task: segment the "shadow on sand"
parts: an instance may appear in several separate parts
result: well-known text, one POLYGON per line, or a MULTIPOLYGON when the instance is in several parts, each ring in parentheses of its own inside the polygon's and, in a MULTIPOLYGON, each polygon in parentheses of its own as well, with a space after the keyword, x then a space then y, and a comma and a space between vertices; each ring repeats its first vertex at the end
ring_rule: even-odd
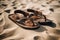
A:
POLYGON ((41 23, 39 21, 40 27, 40 28, 33 31, 42 32, 48 30, 44 27, 42 26, 48 26, 54 28, 56 27, 56 24, 50 20, 47 21, 49 22, 45 22, 41 23))
POLYGON ((41 23, 39 22, 40 25, 51 26, 49 27, 55 28, 56 26, 56 24, 50 20, 48 18, 47 20, 49 21, 41 23))

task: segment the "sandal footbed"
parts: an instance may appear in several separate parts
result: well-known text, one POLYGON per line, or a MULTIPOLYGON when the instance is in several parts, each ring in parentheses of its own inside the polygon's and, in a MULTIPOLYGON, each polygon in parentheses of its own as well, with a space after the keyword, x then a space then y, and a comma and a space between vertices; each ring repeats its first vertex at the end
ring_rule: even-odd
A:
POLYGON ((11 16, 14 14, 11 14, 7 17, 19 26, 26 29, 36 29, 40 27, 39 23, 36 27, 26 27, 26 26, 19 23, 12 19, 11 16))

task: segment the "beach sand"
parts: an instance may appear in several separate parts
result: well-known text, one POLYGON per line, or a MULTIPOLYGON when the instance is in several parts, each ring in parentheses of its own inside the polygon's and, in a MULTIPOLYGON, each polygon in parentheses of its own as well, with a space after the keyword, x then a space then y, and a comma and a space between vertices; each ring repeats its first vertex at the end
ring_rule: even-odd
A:
MULTIPOLYGON (((48 1, 44 0, 40 2, 40 1, 37 1, 37 0, 34 1, 34 0, 31 2, 31 0, 28 1, 26 2, 26 0, 23 1, 22 0, 17 0, 17 5, 15 5, 17 7, 17 9, 20 9, 25 11, 26 9, 31 8, 36 10, 40 10, 40 9, 43 10, 43 14, 46 15, 47 19, 52 20, 52 21, 54 24, 49 24, 49 25, 41 25, 39 29, 36 29, 36 30, 27 30, 27 29, 24 29, 22 28, 16 24, 12 21, 8 17, 9 14, 13 14, 14 11, 15 9, 13 9, 13 7, 11 6, 12 4, 11 4, 14 0, 13 1, 8 1, 9 4, 7 8, 3 9, 3 13, 2 14, 4 16, 3 19, 6 19, 4 20, 5 21, 5 24, 3 26, 0 25, 0 27, 2 27, 2 28, 0 28, 0 30, 1 32, 0 32, 0 40, 60 40, 60 7, 55 7, 55 5, 59 5, 56 0, 54 0, 55 1, 49 4, 44 4, 45 2, 48 2, 48 1), (4 10, 7 10, 10 9, 11 11, 10 13, 6 13, 6 12, 4 12, 4 10), (52 12, 49 10, 49 8, 53 8, 54 9, 54 12, 52 12), (46 7, 41 7, 41 6, 38 6, 42 4, 45 5, 46 7), (18 4, 24 3, 22 6, 18 4), (27 4, 27 6, 25 5, 24 4, 27 4), (23 6, 26 6, 26 7, 23 7, 23 6), (42 3, 42 2, 44 2, 42 3), (35 4, 35 3, 37 3, 35 4), (36 6, 36 5, 38 5, 36 6), (39 8, 37 9, 37 8, 39 8), (22 1, 22 2, 21 1, 22 1), (19 2, 20 2, 20 3, 19 2), (41 4, 40 3, 41 3, 41 4), (56 4, 55 4, 56 3, 56 4), (1 31, 2 30, 2 31, 1 31)), ((2 16, 0 15, 0 16, 2 16)))

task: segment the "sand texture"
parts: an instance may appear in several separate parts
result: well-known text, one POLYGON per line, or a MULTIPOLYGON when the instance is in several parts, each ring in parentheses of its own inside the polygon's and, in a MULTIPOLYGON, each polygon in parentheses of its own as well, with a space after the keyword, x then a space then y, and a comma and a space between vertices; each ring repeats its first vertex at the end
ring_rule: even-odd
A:
POLYGON ((60 0, 0 0, 0 13, 3 13, 0 15, 0 40, 60 40, 60 0), (9 14, 13 14, 14 13, 14 10, 20 9, 19 10, 23 10, 26 11, 26 9, 30 8, 35 10, 38 10, 39 11, 41 10, 43 14, 46 15, 47 19, 52 20, 53 23, 49 24, 49 25, 41 25, 39 29, 36 29, 36 30, 27 30, 27 29, 24 29, 19 26, 12 21, 8 17, 9 14), (53 11, 49 10, 50 8, 53 8, 53 11), (9 12, 5 12, 5 10, 9 10, 9 12), (2 4, 6 4, 2 6, 2 4), (3 20, 2 19, 3 19, 3 20), (2 20, 2 21, 1 20, 2 20))

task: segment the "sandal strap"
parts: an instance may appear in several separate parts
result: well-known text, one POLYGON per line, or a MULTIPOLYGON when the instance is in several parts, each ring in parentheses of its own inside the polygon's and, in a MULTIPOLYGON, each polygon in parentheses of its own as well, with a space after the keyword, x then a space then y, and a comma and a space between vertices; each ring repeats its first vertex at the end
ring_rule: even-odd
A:
POLYGON ((45 20, 45 23, 47 19, 45 15, 43 15, 45 20))
POLYGON ((32 18, 30 19, 32 22, 34 27, 35 24, 33 19, 32 18))
POLYGON ((33 12, 35 15, 38 15, 40 13, 40 15, 42 15, 42 12, 38 12, 38 11, 32 9, 27 9, 28 12, 33 12), (37 14, 37 13, 39 13, 37 14))
POLYGON ((15 10, 14 12, 15 14, 19 13, 24 15, 26 18, 29 14, 28 13, 21 10, 15 10))
POLYGON ((32 14, 28 17, 34 16, 32 15, 36 15, 37 17, 37 15, 41 15, 44 16, 45 22, 46 20, 47 19, 45 15, 41 14, 43 13, 32 9, 27 9, 28 12, 33 12, 35 14, 32 14), (37 13, 38 13, 39 14, 37 14, 37 13))

